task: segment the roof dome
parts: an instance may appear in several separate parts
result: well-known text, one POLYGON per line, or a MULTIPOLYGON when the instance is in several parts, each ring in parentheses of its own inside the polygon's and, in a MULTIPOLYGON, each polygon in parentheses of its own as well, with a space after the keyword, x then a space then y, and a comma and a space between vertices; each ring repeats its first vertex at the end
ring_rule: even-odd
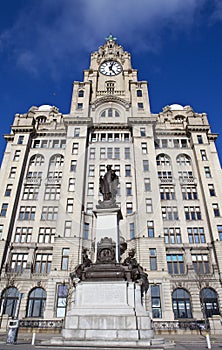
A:
POLYGON ((49 111, 53 108, 52 107, 51 105, 43 105, 39 106, 38 110, 41 111, 49 111))
POLYGON ((169 106, 171 110, 183 110, 184 108, 182 105, 178 104, 173 104, 169 106))

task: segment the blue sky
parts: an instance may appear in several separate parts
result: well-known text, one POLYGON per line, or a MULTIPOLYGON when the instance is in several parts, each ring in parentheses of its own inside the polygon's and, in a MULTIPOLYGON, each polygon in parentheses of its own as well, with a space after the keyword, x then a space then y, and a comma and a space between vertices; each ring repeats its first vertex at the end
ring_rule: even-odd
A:
POLYGON ((72 81, 83 81, 83 70, 89 67, 90 53, 106 42, 105 37, 110 33, 117 37, 118 43, 131 53, 133 67, 139 71, 139 80, 148 80, 152 113, 159 113, 164 106, 176 103, 184 105, 191 105, 196 112, 207 112, 212 131, 220 134, 216 144, 222 160, 222 113, 220 109, 222 76, 222 0, 216 0, 62 0, 9 0, 0 3, 0 159, 4 151, 5 143, 2 135, 10 132, 10 126, 16 113, 26 113, 31 106, 39 106, 43 104, 56 105, 62 113, 69 113, 72 85, 72 81))

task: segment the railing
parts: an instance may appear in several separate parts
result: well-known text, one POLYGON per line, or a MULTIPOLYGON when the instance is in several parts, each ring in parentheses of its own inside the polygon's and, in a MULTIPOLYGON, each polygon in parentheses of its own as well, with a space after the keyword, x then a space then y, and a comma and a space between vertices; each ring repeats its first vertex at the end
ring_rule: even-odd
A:
POLYGON ((24 328, 33 328, 50 329, 61 329, 63 325, 63 319, 61 320, 20 320, 19 323, 19 327, 24 328))
MULTIPOLYGON (((164 330, 168 331, 171 330, 201 330, 205 329, 205 324, 204 320, 191 320, 189 321, 153 321, 153 329, 157 331, 164 330)), ((208 322, 207 326, 208 330, 210 328, 208 322)))
POLYGON ((41 180, 43 179, 39 178, 26 178, 25 180, 25 184, 36 185, 40 186, 41 184, 41 180))
POLYGON ((125 92, 121 90, 117 90, 111 91, 103 90, 105 91, 97 91, 97 95, 96 93, 97 96, 108 95, 119 95, 124 96, 125 94, 125 92))

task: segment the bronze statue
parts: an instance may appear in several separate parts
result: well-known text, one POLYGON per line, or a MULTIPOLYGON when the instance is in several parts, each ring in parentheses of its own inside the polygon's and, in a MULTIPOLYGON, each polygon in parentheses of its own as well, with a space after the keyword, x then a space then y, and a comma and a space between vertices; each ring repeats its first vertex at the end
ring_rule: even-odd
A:
POLYGON ((115 170, 113 170, 111 165, 107 165, 107 171, 104 176, 100 176, 99 183, 99 189, 103 196, 103 202, 99 201, 99 205, 104 204, 104 202, 109 202, 111 205, 112 207, 115 203, 115 201, 117 190, 117 188, 119 184, 119 179, 115 172, 115 170))

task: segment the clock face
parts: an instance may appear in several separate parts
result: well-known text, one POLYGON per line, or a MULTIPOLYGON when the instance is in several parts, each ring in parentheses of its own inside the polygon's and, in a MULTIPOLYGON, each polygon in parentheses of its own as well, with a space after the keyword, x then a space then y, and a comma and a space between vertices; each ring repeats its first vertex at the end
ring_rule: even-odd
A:
POLYGON ((107 76, 113 76, 117 75, 122 72, 122 68, 121 64, 115 61, 106 61, 102 63, 99 69, 101 73, 107 76))

